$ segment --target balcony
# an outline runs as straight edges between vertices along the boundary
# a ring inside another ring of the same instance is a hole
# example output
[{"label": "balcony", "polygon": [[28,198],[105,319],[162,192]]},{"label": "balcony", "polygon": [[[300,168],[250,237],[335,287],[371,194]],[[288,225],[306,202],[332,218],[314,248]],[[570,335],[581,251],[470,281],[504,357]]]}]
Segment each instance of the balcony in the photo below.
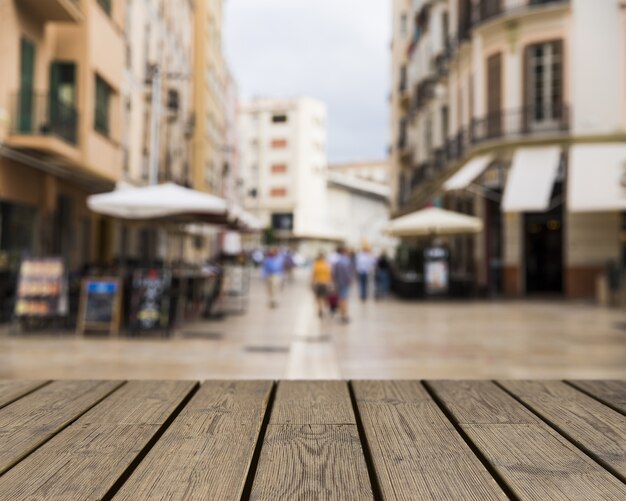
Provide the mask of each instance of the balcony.
[{"label": "balcony", "polygon": [[20,5],[27,14],[35,18],[41,22],[72,22],[76,23],[82,21],[83,17],[81,12],[79,0],[17,0],[16,4]]},{"label": "balcony", "polygon": [[443,146],[431,151],[429,161],[421,163],[413,168],[408,182],[412,196],[406,196],[403,200],[419,199],[415,192],[431,190],[437,184],[437,180],[442,178],[443,174],[461,163],[475,148],[494,146],[504,143],[511,144],[547,140],[558,140],[569,132],[569,109],[567,105],[560,105],[535,106],[514,110],[501,111],[472,121],[469,127],[464,127],[448,139]]},{"label": "balcony", "polygon": [[528,12],[544,6],[551,6],[557,4],[567,4],[570,0],[480,0],[474,7],[474,27],[496,18],[503,17],[508,17],[515,14]]},{"label": "balcony", "polygon": [[45,153],[61,155],[74,161],[77,154],[79,114],[73,106],[69,106],[54,99],[49,94],[25,93],[17,93],[12,96],[10,103],[10,133],[9,142],[13,147],[34,150],[39,150]]}]

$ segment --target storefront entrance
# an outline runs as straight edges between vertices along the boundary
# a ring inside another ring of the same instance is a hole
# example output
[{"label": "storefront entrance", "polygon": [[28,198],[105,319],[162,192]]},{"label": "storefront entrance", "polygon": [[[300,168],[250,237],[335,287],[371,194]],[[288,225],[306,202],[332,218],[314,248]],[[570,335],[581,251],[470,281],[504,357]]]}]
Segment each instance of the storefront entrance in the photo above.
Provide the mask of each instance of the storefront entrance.
[{"label": "storefront entrance", "polygon": [[528,213],[524,215],[525,274],[526,292],[530,294],[537,293],[563,293],[563,223],[562,204],[546,213]]}]

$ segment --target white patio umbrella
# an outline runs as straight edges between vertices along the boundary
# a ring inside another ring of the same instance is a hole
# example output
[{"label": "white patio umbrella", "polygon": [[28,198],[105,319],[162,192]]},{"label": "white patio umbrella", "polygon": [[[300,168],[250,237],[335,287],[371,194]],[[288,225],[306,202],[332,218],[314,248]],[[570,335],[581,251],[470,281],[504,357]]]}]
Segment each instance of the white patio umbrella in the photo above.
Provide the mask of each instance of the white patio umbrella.
[{"label": "white patio umbrella", "polygon": [[194,190],[172,183],[165,183],[159,185],[119,189],[112,192],[89,196],[87,202],[88,207],[95,212],[124,219],[150,219],[174,216],[193,215],[219,216],[226,218],[227,212],[227,202],[219,197]]},{"label": "white patio umbrella", "polygon": [[482,231],[483,227],[482,221],[478,218],[459,213],[432,207],[415,212],[406,215],[390,221],[386,228],[388,234],[398,237],[404,237],[438,235],[472,234]]}]

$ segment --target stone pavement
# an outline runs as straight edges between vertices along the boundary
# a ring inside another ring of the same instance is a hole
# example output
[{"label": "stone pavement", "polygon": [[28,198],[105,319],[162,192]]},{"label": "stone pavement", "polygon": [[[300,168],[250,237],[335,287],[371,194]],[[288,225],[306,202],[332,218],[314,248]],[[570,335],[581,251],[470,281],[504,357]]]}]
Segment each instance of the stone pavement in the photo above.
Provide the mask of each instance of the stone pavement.
[{"label": "stone pavement", "polygon": [[395,300],[359,302],[354,291],[350,306],[352,322],[346,326],[331,318],[318,319],[308,285],[308,276],[301,270],[293,284],[285,285],[278,309],[267,308],[264,286],[257,277],[253,282],[250,305],[247,314],[230,316],[220,321],[207,321],[183,326],[172,339],[149,338],[115,339],[93,336],[80,339],[70,334],[46,335],[28,333],[10,336],[6,327],[0,327],[0,378],[117,378],[236,379],[440,378],[626,378],[626,315],[623,311],[604,309],[587,303],[527,301],[412,302]]}]

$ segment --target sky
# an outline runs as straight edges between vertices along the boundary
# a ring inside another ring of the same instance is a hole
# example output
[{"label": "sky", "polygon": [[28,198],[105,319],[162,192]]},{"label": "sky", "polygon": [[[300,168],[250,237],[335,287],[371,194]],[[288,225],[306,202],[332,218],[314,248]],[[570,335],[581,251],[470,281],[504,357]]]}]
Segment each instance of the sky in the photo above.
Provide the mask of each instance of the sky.
[{"label": "sky", "polygon": [[328,106],[328,154],[330,163],[386,159],[389,133],[388,95],[390,90],[390,69],[391,9],[389,0],[226,0],[224,44],[227,60],[235,77],[242,98],[311,96],[323,100]]}]

